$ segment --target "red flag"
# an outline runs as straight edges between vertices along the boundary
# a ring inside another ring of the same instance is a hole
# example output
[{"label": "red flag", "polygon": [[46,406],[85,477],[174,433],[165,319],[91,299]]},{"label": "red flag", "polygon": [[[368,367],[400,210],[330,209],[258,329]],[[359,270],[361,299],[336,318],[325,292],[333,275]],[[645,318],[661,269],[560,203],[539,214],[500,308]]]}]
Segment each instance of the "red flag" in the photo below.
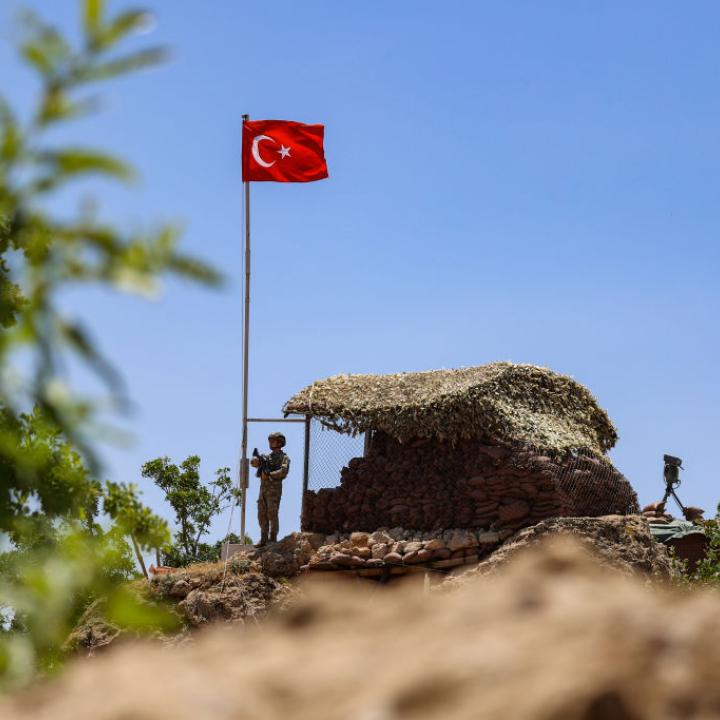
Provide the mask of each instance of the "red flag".
[{"label": "red flag", "polygon": [[322,179],[328,177],[323,145],[324,125],[308,125],[292,121],[263,120],[259,121],[247,121],[243,125],[242,160],[242,181],[308,182]]}]

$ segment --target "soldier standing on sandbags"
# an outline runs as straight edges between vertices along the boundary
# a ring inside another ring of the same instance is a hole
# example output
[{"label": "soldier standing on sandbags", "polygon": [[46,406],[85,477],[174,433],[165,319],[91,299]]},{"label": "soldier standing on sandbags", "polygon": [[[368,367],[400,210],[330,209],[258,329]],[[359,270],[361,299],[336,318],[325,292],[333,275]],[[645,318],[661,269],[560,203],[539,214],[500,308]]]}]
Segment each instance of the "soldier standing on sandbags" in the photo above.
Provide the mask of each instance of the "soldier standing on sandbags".
[{"label": "soldier standing on sandbags", "polygon": [[290,458],[282,449],[286,444],[286,437],[281,432],[273,432],[268,437],[270,453],[266,455],[259,455],[255,449],[251,465],[257,469],[257,475],[261,480],[258,501],[258,520],[261,532],[261,538],[256,547],[263,546],[269,542],[276,542],[279,528],[279,520],[278,516],[282,490],[282,482],[289,472]]}]

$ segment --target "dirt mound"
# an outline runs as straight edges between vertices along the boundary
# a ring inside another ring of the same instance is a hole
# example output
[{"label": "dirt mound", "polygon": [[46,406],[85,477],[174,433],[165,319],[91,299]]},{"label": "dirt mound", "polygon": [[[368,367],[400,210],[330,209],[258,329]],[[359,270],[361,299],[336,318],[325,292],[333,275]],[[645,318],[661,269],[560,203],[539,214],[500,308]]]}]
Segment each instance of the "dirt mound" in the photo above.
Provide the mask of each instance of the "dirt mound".
[{"label": "dirt mound", "polygon": [[[177,616],[179,628],[167,637],[157,634],[157,638],[175,643],[189,631],[217,621],[238,622],[262,619],[273,609],[287,607],[297,593],[290,585],[265,573],[259,563],[242,557],[235,557],[229,562],[226,570],[225,563],[201,564],[179,569],[175,572],[155,576],[150,583],[138,582],[132,586],[145,603],[166,605]],[[105,618],[103,602],[98,601],[89,606],[65,645],[67,649],[92,655],[121,639],[128,639],[128,635]]]},{"label": "dirt mound", "polygon": [[555,538],[518,555],[494,575],[475,578],[453,593],[424,594],[415,587],[363,593],[354,581],[348,589],[320,583],[314,595],[264,626],[227,627],[201,635],[196,643],[169,650],[153,646],[123,646],[92,661],[80,661],[55,682],[0,703],[0,716],[5,720],[112,720],[119,718],[191,720],[210,716],[215,720],[329,719],[368,720],[459,719],[568,720],[630,720],[716,717],[720,699],[720,596],[709,592],[674,593],[595,563],[582,545],[567,538]]},{"label": "dirt mound", "polygon": [[449,580],[451,584],[457,579],[465,579],[471,576],[492,574],[502,567],[520,551],[550,535],[571,535],[587,548],[603,564],[629,574],[639,573],[661,580],[669,580],[679,575],[679,570],[672,561],[663,545],[655,541],[645,520],[639,516],[610,515],[598,518],[584,517],[548,519],[528,528],[518,531],[484,561],[468,569],[461,569],[456,572],[456,577]]}]

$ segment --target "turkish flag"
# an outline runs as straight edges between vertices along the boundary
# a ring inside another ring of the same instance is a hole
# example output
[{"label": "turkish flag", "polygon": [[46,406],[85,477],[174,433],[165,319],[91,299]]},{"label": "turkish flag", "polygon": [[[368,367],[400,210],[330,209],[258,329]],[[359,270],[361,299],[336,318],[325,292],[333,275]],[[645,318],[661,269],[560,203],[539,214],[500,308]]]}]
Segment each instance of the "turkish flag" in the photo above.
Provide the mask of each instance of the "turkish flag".
[{"label": "turkish flag", "polygon": [[260,120],[243,123],[242,162],[242,181],[309,182],[328,177],[323,145],[324,125],[308,125],[292,121]]}]

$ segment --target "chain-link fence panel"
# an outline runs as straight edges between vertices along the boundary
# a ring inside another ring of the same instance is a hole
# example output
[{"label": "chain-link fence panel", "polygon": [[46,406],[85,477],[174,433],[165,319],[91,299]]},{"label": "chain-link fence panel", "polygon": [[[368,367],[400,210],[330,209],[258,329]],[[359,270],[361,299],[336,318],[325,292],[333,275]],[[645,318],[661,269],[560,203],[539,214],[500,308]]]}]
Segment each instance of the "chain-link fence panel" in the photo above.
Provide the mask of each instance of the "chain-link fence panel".
[{"label": "chain-link fence panel", "polygon": [[589,453],[577,452],[569,454],[555,465],[553,475],[558,491],[567,496],[569,513],[576,517],[616,514],[630,514],[639,512],[639,508],[637,496],[628,480],[608,459],[600,458]]},{"label": "chain-link fence panel", "polygon": [[365,435],[352,436],[326,428],[321,422],[313,418],[310,424],[308,490],[314,490],[337,487],[340,483],[340,472],[352,458],[364,456]]}]

